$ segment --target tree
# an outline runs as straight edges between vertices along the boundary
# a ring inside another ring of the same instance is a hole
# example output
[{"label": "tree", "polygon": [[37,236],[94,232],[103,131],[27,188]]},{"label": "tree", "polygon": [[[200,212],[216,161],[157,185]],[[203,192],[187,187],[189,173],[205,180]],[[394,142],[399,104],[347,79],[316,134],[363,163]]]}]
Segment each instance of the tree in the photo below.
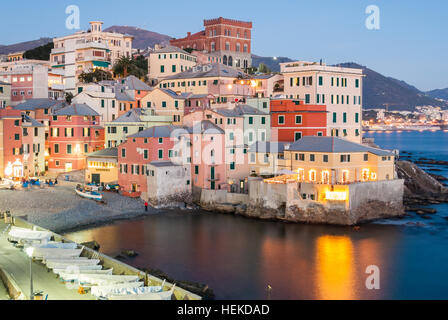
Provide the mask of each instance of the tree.
[{"label": "tree", "polygon": [[66,102],[69,104],[73,103],[72,102],[72,100],[74,96],[71,92],[66,92],[65,97]]},{"label": "tree", "polygon": [[27,51],[24,54],[24,58],[26,59],[43,60],[47,61],[50,59],[50,55],[51,51],[54,47],[54,42],[50,42],[46,44]]},{"label": "tree", "polygon": [[134,64],[132,59],[131,59],[124,56],[120,58],[113,67],[113,70],[115,74],[120,75],[124,77],[127,77],[130,69],[131,69]]},{"label": "tree", "polygon": [[117,62],[113,67],[113,72],[117,75],[124,77],[126,77],[129,75],[133,75],[139,78],[143,78],[147,75],[148,65],[147,58],[140,56],[135,59],[132,59],[124,57],[120,58]]},{"label": "tree", "polygon": [[101,69],[96,69],[93,71],[85,72],[83,71],[78,78],[81,82],[86,83],[97,82],[105,80],[112,80],[113,78],[112,74],[111,73]]},{"label": "tree", "polygon": [[264,63],[260,63],[258,67],[258,71],[261,73],[271,73],[271,71]]}]

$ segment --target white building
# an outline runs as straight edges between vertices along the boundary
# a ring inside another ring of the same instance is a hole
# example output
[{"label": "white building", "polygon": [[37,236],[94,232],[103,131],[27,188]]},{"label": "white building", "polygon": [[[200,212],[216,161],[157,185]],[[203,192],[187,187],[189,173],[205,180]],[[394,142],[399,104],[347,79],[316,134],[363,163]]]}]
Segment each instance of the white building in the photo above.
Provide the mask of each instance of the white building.
[{"label": "white building", "polygon": [[132,58],[132,36],[117,33],[103,32],[102,27],[103,22],[94,21],[90,23],[90,30],[77,32],[71,35],[54,39],[54,48],[51,53],[50,59],[51,65],[55,68],[62,68],[64,71],[65,90],[74,93],[79,76],[83,71],[87,72],[96,68],[105,69],[110,69],[121,56]]},{"label": "white building", "polygon": [[281,72],[284,76],[284,92],[287,98],[303,100],[307,104],[317,105],[321,104],[327,106],[327,136],[336,136],[348,139],[359,144],[362,140],[362,110],[363,70],[359,69],[330,66],[320,63],[297,61],[297,62],[280,63]]}]

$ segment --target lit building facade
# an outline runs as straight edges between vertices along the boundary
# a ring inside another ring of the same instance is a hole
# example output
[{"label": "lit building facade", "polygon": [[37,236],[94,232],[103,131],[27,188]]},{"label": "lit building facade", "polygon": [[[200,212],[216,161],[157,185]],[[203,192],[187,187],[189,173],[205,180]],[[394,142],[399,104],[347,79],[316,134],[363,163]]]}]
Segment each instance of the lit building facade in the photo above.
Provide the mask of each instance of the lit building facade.
[{"label": "lit building facade", "polygon": [[360,143],[362,140],[362,112],[363,70],[359,69],[330,66],[320,63],[297,61],[298,62],[280,63],[281,72],[284,77],[284,93],[288,98],[302,100],[305,104],[316,105],[322,105],[326,106],[328,112],[327,117],[327,123],[326,136],[332,136],[344,138],[354,142]]}]

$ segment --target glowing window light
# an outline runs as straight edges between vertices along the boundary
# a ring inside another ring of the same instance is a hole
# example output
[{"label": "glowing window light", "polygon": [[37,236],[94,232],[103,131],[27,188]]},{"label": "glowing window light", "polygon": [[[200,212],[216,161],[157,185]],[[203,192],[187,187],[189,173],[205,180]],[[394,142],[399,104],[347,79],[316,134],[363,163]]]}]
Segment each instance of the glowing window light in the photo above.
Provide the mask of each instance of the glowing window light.
[{"label": "glowing window light", "polygon": [[330,174],[328,170],[324,170],[323,172],[322,170],[322,183],[327,184],[329,183],[329,180]]},{"label": "glowing window light", "polygon": [[342,173],[342,182],[344,183],[348,182],[349,178],[349,171],[347,170],[343,170]]},{"label": "glowing window light", "polygon": [[297,168],[298,177],[297,175],[297,180],[300,181],[304,181],[304,176],[305,170],[301,168],[299,168],[298,170]]},{"label": "glowing window light", "polygon": [[316,170],[310,170],[309,173],[309,180],[312,181],[316,181]]},{"label": "glowing window light", "polygon": [[371,176],[370,174],[371,178],[371,180],[376,180],[377,178],[377,174],[375,172],[371,172]]},{"label": "glowing window light", "polygon": [[325,194],[325,198],[326,200],[341,201],[345,201],[347,198],[347,193],[345,192],[337,192],[327,191]]},{"label": "glowing window light", "polygon": [[231,90],[233,86],[230,84],[228,86],[229,91],[230,90]]},{"label": "glowing window light", "polygon": [[370,170],[368,169],[363,169],[362,172],[362,181],[366,181],[369,180],[370,172]]}]

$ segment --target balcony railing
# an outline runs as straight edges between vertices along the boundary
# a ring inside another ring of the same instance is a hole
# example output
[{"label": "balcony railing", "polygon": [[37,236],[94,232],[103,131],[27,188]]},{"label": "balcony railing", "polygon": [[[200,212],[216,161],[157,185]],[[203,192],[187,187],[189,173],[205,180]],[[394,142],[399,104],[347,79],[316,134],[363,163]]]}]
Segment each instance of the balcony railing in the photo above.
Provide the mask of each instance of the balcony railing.
[{"label": "balcony railing", "polygon": [[220,179],[220,174],[215,174],[213,178],[210,174],[209,177],[206,179],[209,181],[219,181]]}]

